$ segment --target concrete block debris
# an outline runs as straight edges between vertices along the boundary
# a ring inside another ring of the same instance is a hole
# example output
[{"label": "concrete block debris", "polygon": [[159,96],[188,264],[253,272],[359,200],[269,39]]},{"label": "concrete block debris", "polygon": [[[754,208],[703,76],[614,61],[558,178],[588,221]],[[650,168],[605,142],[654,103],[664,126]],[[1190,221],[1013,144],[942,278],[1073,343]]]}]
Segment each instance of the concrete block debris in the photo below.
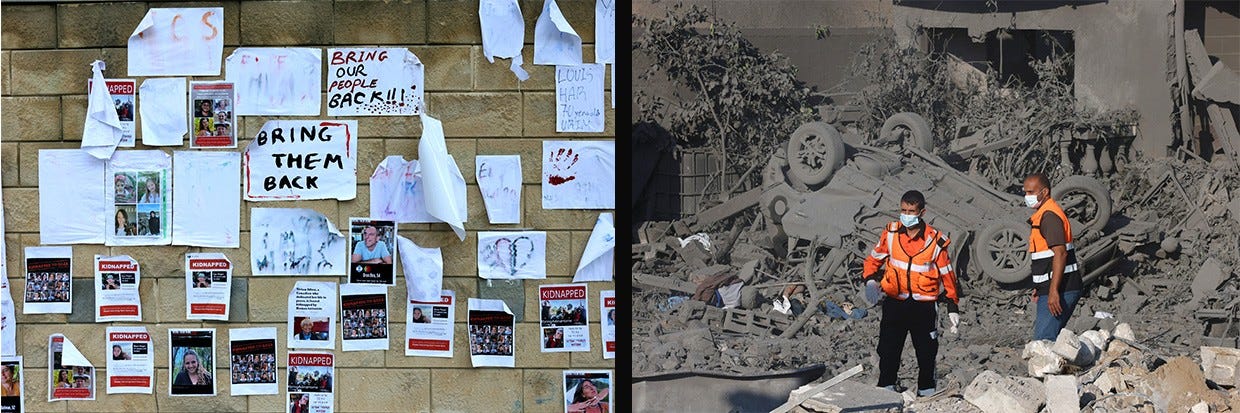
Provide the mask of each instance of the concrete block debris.
[{"label": "concrete block debris", "polygon": [[1015,380],[1002,376],[992,370],[987,370],[979,374],[964,390],[964,399],[986,413],[1037,413],[1047,397],[1040,388],[1025,386]]}]

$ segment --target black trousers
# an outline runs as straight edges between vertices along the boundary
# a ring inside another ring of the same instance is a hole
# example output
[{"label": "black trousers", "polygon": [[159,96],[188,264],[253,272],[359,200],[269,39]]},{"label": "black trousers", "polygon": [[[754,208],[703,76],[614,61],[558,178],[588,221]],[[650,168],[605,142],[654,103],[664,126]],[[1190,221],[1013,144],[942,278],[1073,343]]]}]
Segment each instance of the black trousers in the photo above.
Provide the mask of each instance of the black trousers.
[{"label": "black trousers", "polygon": [[922,302],[911,299],[899,300],[888,297],[882,303],[882,318],[880,324],[880,333],[877,351],[879,358],[879,377],[878,386],[882,387],[896,384],[906,336],[911,334],[919,369],[918,382],[918,389],[922,390],[936,387],[935,374],[935,364],[938,348],[937,318],[935,302]]}]

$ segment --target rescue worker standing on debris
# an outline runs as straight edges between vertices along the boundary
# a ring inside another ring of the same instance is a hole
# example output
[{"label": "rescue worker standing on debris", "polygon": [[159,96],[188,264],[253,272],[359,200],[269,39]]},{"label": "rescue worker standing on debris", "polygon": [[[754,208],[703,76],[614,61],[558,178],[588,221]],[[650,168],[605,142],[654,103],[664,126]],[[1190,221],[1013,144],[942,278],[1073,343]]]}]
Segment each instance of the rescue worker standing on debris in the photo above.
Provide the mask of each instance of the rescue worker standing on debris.
[{"label": "rescue worker standing on debris", "polygon": [[922,397],[936,393],[935,364],[938,347],[937,316],[936,302],[942,301],[947,305],[953,334],[959,325],[957,283],[947,249],[950,242],[946,236],[923,221],[925,198],[919,191],[908,191],[900,199],[900,222],[894,222],[885,227],[879,241],[865,261],[863,273],[866,284],[866,299],[873,305],[880,300],[880,289],[887,297],[883,301],[878,348],[879,364],[878,386],[895,390],[905,337],[911,333],[919,369],[918,394]]},{"label": "rescue worker standing on debris", "polygon": [[1063,209],[1052,199],[1049,179],[1043,174],[1037,173],[1027,176],[1023,184],[1026,205],[1036,210],[1030,218],[1031,232],[1029,239],[1029,251],[1032,262],[1032,278],[1036,300],[1036,318],[1034,324],[1034,340],[1056,340],[1060,330],[1065,327],[1074,310],[1080,296],[1083,282],[1073,244],[1070,225]]}]

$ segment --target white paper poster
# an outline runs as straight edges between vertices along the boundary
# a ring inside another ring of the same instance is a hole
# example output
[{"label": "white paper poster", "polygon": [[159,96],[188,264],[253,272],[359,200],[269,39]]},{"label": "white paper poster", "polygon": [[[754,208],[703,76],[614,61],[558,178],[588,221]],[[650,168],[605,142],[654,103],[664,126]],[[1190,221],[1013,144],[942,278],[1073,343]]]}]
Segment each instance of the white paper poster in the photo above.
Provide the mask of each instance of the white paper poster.
[{"label": "white paper poster", "polygon": [[92,63],[93,76],[90,83],[91,87],[88,97],[88,106],[82,133],[81,149],[99,159],[109,159],[124,137],[124,129],[116,110],[106,81],[102,74],[106,65],[102,60],[97,60]]},{"label": "white paper poster", "polygon": [[464,240],[465,232],[463,225],[467,218],[464,205],[466,200],[464,179],[452,155],[448,154],[441,121],[423,113],[422,117],[423,133],[418,145],[420,164],[422,170],[425,193],[437,195],[424,197],[428,214],[450,225],[460,240]]},{"label": "white paper poster", "polygon": [[244,47],[234,51],[225,61],[227,81],[234,83],[236,88],[235,114],[241,116],[258,115],[288,115],[317,116],[321,115],[322,66],[322,50],[318,48],[266,48]]},{"label": "white paper poster", "polygon": [[605,290],[601,291],[600,302],[600,313],[602,318],[601,327],[601,331],[603,342],[603,359],[615,359],[616,335],[616,299],[614,290]]},{"label": "white paper poster", "polygon": [[145,145],[152,146],[180,146],[184,144],[184,138],[188,131],[188,111],[184,103],[187,99],[188,94],[187,79],[182,77],[174,78],[148,78],[144,80],[139,90],[139,112],[142,119],[141,128],[142,140]]},{"label": "white paper poster", "polygon": [[16,327],[15,308],[6,272],[6,277],[0,277],[0,355],[7,356],[11,356],[16,354]]},{"label": "white paper poster", "polygon": [[229,317],[231,298],[231,283],[233,274],[231,261],[222,253],[187,253],[185,257],[186,273],[186,318],[192,320],[214,320],[227,321]]},{"label": "white paper poster", "polygon": [[223,7],[209,8],[151,8],[129,38],[127,51],[129,76],[220,76],[220,65],[223,55]]},{"label": "white paper poster", "polygon": [[405,356],[437,357],[448,358],[453,357],[455,296],[454,292],[449,290],[442,290],[439,300],[423,301],[412,299],[407,303],[406,326],[406,340]]},{"label": "white paper poster", "polygon": [[[402,156],[394,155],[388,157],[378,165],[370,180],[370,205],[371,217],[377,219],[393,220],[399,223],[436,223],[442,221],[430,215],[427,209],[428,202],[425,196],[426,188],[420,163],[416,160],[405,161]],[[460,216],[468,216],[463,195],[455,205]],[[453,158],[452,165],[456,166]],[[463,183],[463,176],[459,182]]]},{"label": "white paper poster", "polygon": [[578,65],[582,63],[582,42],[579,36],[571,26],[562,13],[554,0],[545,0],[541,13],[536,23],[534,45],[534,64],[541,65]]},{"label": "white paper poster", "polygon": [[372,284],[395,285],[394,271],[397,252],[397,227],[395,221],[377,220],[366,218],[354,218],[350,217],[350,260],[349,283],[356,284]]},{"label": "white paper poster", "polygon": [[298,281],[288,295],[288,328],[287,339],[289,348],[309,348],[334,349],[337,290],[337,282],[327,282]]},{"label": "white paper poster", "polygon": [[235,112],[233,107],[235,100],[235,88],[233,82],[190,82],[189,108],[193,116],[191,122],[192,134],[190,138],[190,148],[236,148],[238,131]]},{"label": "white paper poster", "polygon": [[[105,79],[106,89],[110,96],[119,120],[122,133],[122,137],[118,147],[135,147],[135,117],[138,110],[135,99],[137,86],[135,79]],[[93,91],[94,78],[88,80],[88,94]]]},{"label": "white paper poster", "polygon": [[600,214],[588,240],[574,277],[573,282],[609,281],[613,280],[614,254],[616,239],[612,213],[606,212]]},{"label": "white paper poster", "polygon": [[334,409],[334,354],[326,352],[289,351],[288,356],[288,379],[286,385],[288,403],[286,413],[332,413]]},{"label": "white paper poster", "polygon": [[95,369],[92,364],[78,349],[71,341],[61,334],[51,334],[47,348],[48,372],[48,402],[63,400],[95,400],[96,381]]},{"label": "white paper poster", "polygon": [[607,370],[585,370],[581,371],[565,370],[563,374],[564,390],[564,413],[587,412],[610,413],[614,411],[611,406],[614,399],[612,390],[613,386],[612,372]]},{"label": "white paper poster", "polygon": [[540,340],[542,352],[558,352],[589,351],[590,347],[587,304],[588,298],[587,286],[582,284],[539,285],[540,313]]},{"label": "white paper poster", "polygon": [[204,329],[169,329],[169,341],[170,345],[169,354],[169,395],[174,396],[215,396],[217,389],[216,381],[214,377],[216,364],[215,355],[215,328],[206,328]]},{"label": "white paper poster", "polygon": [[523,62],[522,49],[524,43],[525,23],[517,0],[479,0],[479,17],[482,35],[483,53],[490,63],[494,63],[494,57],[511,58],[510,70],[522,81],[528,80],[528,74],[521,66]]},{"label": "white paper poster", "polygon": [[615,181],[616,177],[614,141],[543,141],[542,194],[542,205],[544,209],[615,209]]},{"label": "white paper poster", "polygon": [[72,313],[72,247],[25,247],[25,273],[26,281],[24,299],[23,314]]},{"label": "white paper poster", "polygon": [[107,394],[137,393],[144,394],[153,394],[154,366],[153,342],[145,327],[108,327],[106,331],[107,341],[106,375],[107,380],[106,389]]},{"label": "white paper poster", "polygon": [[170,227],[172,212],[171,181],[171,156],[160,150],[118,151],[109,163],[105,189],[106,201],[111,207],[112,222],[106,228],[106,246],[151,245],[168,245],[171,241]]},{"label": "white paper poster", "polygon": [[574,66],[556,66],[556,82],[557,132],[603,132],[605,122],[604,89],[605,64],[583,64]]},{"label": "white paper poster", "polygon": [[596,0],[595,15],[595,63],[615,63],[615,35],[616,13],[616,0]]},{"label": "white paper poster", "polygon": [[18,413],[26,411],[24,403],[24,377],[23,360],[22,356],[9,356],[7,355],[0,358],[0,368],[3,372],[4,384],[0,389],[0,411]]},{"label": "white paper poster", "polygon": [[329,57],[327,98],[328,106],[328,116],[409,116],[424,113],[425,105],[423,97],[424,69],[422,62],[406,48],[333,48],[328,50]]},{"label": "white paper poster", "polygon": [[493,232],[479,231],[478,236],[478,264],[479,277],[487,279],[546,279],[546,233],[541,231],[501,232]]},{"label": "white paper poster", "polygon": [[340,291],[342,346],[342,351],[379,350],[389,350],[388,328],[387,285],[340,284]]},{"label": "white paper poster", "polygon": [[251,230],[250,236],[251,270],[253,275],[343,275],[347,272],[346,250],[346,239],[325,216],[311,209],[288,208],[252,208],[250,216]]},{"label": "white paper poster", "polygon": [[138,262],[126,255],[112,257],[101,255],[94,255],[95,322],[126,321],[142,321],[142,312],[139,292],[140,278],[140,267]]},{"label": "white paper poster", "polygon": [[229,329],[231,392],[231,396],[254,395],[271,395],[278,394],[278,379],[276,343],[277,329],[273,327],[264,328],[247,328]]},{"label": "white paper poster", "polygon": [[244,176],[245,201],[307,200],[322,199],[352,200],[356,197],[357,120],[311,120],[307,121],[274,120],[266,122],[255,138],[245,149]]},{"label": "white paper poster", "polygon": [[485,206],[490,224],[515,224],[520,223],[522,178],[520,155],[477,155],[476,160],[476,178]]},{"label": "white paper poster", "polygon": [[503,300],[489,299],[468,298],[468,328],[471,362],[473,367],[515,367],[514,317]]},{"label": "white paper poster", "polygon": [[424,248],[417,245],[411,240],[401,236],[397,236],[397,242],[401,252],[399,256],[401,261],[404,275],[407,286],[407,298],[412,300],[433,301],[437,298],[442,287],[443,271],[443,260],[440,248]]},{"label": "white paper poster", "polygon": [[104,244],[104,227],[108,224],[108,211],[112,210],[105,199],[104,181],[106,162],[77,149],[45,149],[39,151],[39,162],[40,242],[47,245],[64,244]]},{"label": "white paper poster", "polygon": [[173,210],[177,211],[177,219],[172,222],[172,244],[204,247],[239,248],[240,230],[241,196],[239,191],[241,172],[241,153],[232,152],[176,151],[173,155],[173,186],[178,189],[173,195]]}]

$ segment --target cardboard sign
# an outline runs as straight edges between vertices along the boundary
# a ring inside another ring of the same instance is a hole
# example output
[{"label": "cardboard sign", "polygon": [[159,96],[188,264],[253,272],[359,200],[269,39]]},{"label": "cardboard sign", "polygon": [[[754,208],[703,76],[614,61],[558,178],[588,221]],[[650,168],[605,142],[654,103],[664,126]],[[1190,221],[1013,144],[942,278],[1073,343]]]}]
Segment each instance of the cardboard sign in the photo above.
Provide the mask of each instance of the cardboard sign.
[{"label": "cardboard sign", "polygon": [[423,88],[424,68],[419,59],[409,50],[402,48],[356,48],[334,49],[328,51],[329,57],[327,99],[329,116],[369,116],[418,115],[424,112]]},{"label": "cardboard sign", "polygon": [[352,200],[356,197],[357,120],[321,120],[302,121],[274,120],[267,122],[245,150],[243,180],[245,201],[307,200],[324,199]]}]

